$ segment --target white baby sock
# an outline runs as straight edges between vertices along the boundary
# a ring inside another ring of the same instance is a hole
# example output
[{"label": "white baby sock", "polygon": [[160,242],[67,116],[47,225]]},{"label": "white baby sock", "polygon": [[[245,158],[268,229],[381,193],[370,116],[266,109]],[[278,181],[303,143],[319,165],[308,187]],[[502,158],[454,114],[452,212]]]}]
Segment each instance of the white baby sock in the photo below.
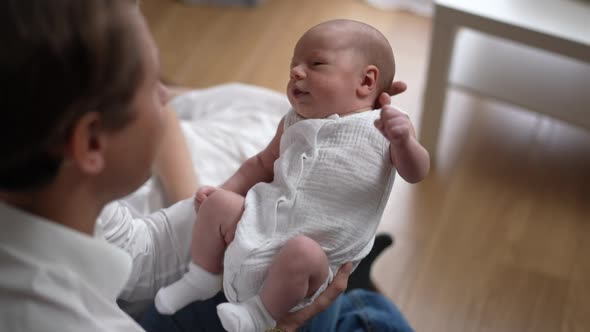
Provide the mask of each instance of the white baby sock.
[{"label": "white baby sock", "polygon": [[160,289],[157,294],[155,300],[156,309],[163,314],[172,314],[188,304],[197,300],[204,300],[212,297],[220,291],[222,287],[222,278],[221,274],[213,274],[205,270],[199,266],[191,262],[188,270],[182,278],[176,282],[166,287]]},{"label": "white baby sock", "polygon": [[217,306],[217,312],[223,327],[230,332],[252,332],[265,331],[275,326],[276,322],[266,309],[259,296],[257,295],[242,303],[223,303]]}]

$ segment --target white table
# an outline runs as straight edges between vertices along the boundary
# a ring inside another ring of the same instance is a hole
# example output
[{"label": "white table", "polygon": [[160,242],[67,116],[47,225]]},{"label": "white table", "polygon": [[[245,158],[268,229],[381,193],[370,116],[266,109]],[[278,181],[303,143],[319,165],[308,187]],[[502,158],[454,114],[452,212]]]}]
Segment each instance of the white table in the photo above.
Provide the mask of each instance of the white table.
[{"label": "white table", "polygon": [[436,0],[430,56],[420,130],[420,140],[435,159],[438,139],[448,83],[459,86],[480,94],[498,98],[590,129],[590,2],[578,0]]}]

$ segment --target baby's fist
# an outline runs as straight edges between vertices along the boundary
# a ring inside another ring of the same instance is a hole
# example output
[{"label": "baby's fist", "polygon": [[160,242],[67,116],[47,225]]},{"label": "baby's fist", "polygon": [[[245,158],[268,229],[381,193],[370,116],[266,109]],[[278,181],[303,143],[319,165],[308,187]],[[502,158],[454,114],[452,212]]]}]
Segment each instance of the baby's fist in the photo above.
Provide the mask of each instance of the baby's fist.
[{"label": "baby's fist", "polygon": [[397,144],[405,142],[409,139],[412,131],[412,125],[408,115],[401,111],[390,105],[383,107],[380,114],[380,119],[375,121],[375,125],[388,140],[393,144]]},{"label": "baby's fist", "polygon": [[205,186],[199,188],[195,196],[195,202],[194,200],[195,209],[198,210],[200,206],[206,199],[206,198],[218,189],[217,187]]}]

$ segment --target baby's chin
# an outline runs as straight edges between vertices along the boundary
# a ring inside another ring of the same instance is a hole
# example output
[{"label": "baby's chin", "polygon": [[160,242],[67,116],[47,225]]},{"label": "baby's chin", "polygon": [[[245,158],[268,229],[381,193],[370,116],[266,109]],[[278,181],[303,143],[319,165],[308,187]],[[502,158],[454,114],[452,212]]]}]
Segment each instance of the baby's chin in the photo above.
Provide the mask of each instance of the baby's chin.
[{"label": "baby's chin", "polygon": [[314,119],[321,118],[321,114],[311,107],[310,107],[306,105],[295,105],[297,106],[293,107],[294,111],[301,117],[305,119]]},{"label": "baby's chin", "polygon": [[296,99],[290,97],[289,100],[293,109],[297,114],[303,118],[308,119],[323,119],[335,114],[339,114],[344,109],[341,103],[337,103],[323,100],[316,98],[304,98]]}]

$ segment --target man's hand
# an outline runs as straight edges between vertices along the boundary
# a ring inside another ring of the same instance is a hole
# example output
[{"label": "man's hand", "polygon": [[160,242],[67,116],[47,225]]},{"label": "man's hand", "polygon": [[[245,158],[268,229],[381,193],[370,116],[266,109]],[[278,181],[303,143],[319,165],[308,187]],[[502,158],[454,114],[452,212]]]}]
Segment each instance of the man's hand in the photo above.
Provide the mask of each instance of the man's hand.
[{"label": "man's hand", "polygon": [[201,186],[198,190],[195,196],[195,202],[194,200],[195,210],[199,210],[198,209],[202,203],[206,200],[206,198],[219,189],[218,187],[205,186]]},{"label": "man's hand", "polygon": [[332,304],[340,294],[346,290],[348,282],[348,278],[352,270],[352,263],[348,263],[342,266],[328,287],[310,305],[298,311],[289,314],[278,322],[277,323],[277,327],[287,332],[294,332],[298,327],[302,326],[305,322],[326,309]]},{"label": "man's hand", "polygon": [[402,81],[394,81],[391,86],[389,91],[389,95],[392,96],[402,93],[407,89],[407,84]]},{"label": "man's hand", "polygon": [[[407,86],[404,82],[400,81],[395,81],[397,82],[393,82],[388,92],[389,93],[384,92],[379,96],[376,108],[380,108],[386,105],[389,105],[391,101],[391,96],[394,96],[402,93],[407,90]],[[383,99],[386,98],[388,99]]]}]

